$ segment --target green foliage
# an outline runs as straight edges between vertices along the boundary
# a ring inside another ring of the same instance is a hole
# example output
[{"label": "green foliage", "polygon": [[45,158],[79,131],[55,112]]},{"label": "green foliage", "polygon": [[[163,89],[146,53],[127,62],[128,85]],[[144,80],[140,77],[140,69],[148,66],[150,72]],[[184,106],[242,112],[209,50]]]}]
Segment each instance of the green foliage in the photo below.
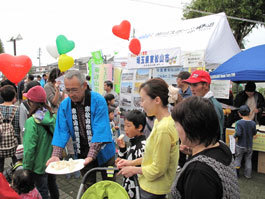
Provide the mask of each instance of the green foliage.
[{"label": "green foliage", "polygon": [[[265,1],[263,0],[206,0],[193,0],[190,5],[185,8],[184,13],[184,18],[188,19],[193,18],[204,16],[205,14],[200,13],[188,10],[190,9],[208,12],[215,13],[225,12],[227,16],[231,16],[241,18],[259,21],[265,21],[264,11],[265,9]],[[244,48],[244,44],[243,39],[249,34],[256,24],[249,22],[241,21],[232,19],[228,19],[231,28],[233,32],[234,36],[240,47],[240,48]]]},{"label": "green foliage", "polygon": [[258,92],[262,94],[265,99],[265,88],[258,88]]},{"label": "green foliage", "polygon": [[0,54],[3,53],[4,53],[4,47],[2,42],[0,38]]},{"label": "green foliage", "polygon": [[232,92],[234,97],[240,92],[244,90],[244,89],[242,84],[234,83],[233,81],[232,86]]}]

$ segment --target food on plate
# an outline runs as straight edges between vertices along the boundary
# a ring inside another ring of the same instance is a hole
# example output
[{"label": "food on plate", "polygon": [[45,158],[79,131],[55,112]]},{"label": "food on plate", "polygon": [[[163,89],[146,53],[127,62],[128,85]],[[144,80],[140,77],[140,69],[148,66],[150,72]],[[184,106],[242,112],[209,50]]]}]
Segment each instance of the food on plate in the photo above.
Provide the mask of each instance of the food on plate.
[{"label": "food on plate", "polygon": [[52,168],[58,171],[59,170],[68,169],[70,171],[74,170],[75,166],[76,165],[78,164],[78,160],[69,159],[69,161],[66,161],[64,160],[52,163],[51,168]]},{"label": "food on plate", "polygon": [[122,140],[124,138],[124,134],[122,134],[117,138],[120,140]]}]

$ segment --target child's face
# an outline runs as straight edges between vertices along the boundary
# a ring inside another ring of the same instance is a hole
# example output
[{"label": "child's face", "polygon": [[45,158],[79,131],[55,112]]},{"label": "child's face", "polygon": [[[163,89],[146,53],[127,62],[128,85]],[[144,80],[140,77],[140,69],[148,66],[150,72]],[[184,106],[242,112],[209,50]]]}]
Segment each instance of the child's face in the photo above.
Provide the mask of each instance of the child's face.
[{"label": "child's face", "polygon": [[113,99],[110,101],[110,105],[114,105],[115,103],[115,99]]},{"label": "child's face", "polygon": [[114,112],[110,112],[112,113],[109,113],[109,120],[112,121],[113,121],[114,117]]},{"label": "child's face", "polygon": [[134,138],[133,137],[141,135],[140,129],[141,131],[141,127],[140,125],[137,129],[134,125],[133,122],[131,122],[125,119],[125,125],[124,127],[126,135],[130,138]]}]

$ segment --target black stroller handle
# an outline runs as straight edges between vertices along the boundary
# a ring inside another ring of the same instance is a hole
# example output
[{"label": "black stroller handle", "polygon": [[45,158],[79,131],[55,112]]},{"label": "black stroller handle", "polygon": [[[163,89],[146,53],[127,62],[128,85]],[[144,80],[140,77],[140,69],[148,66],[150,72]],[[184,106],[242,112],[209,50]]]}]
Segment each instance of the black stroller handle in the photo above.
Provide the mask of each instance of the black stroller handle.
[{"label": "black stroller handle", "polygon": [[[120,171],[121,170],[115,167],[97,167],[92,169],[91,169],[88,171],[87,172],[84,176],[77,195],[77,199],[80,199],[82,194],[82,191],[89,175],[94,172],[105,171],[109,170],[113,170],[113,174],[114,174]],[[136,189],[136,199],[140,199],[140,190],[138,181],[137,176],[138,175],[133,175],[135,176],[132,176],[134,180]]]},{"label": "black stroller handle", "polygon": [[82,184],[86,184],[85,183],[87,179],[87,178],[91,173],[100,171],[113,170],[114,172],[114,173],[119,171],[119,170],[118,168],[114,168],[110,167],[111,168],[107,167],[97,167],[92,169],[91,169],[88,171],[87,172],[84,176],[82,180]]}]

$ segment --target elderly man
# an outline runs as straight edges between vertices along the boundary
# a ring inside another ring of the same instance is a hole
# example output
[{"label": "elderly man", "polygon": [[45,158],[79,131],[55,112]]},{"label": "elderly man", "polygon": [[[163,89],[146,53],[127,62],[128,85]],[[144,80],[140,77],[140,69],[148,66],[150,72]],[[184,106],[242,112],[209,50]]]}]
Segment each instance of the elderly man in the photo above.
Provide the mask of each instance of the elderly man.
[{"label": "elderly man", "polygon": [[191,76],[186,80],[183,80],[188,83],[189,83],[191,89],[192,95],[198,96],[202,97],[207,98],[211,101],[214,106],[215,109],[219,120],[220,130],[220,137],[223,141],[224,137],[223,127],[224,125],[224,117],[222,107],[220,103],[213,97],[213,93],[210,90],[211,79],[209,73],[205,71],[201,70],[197,70],[193,72],[192,72]]},{"label": "elderly man", "polygon": [[[89,170],[98,166],[107,166],[114,165],[115,151],[115,146],[112,137],[109,122],[107,105],[105,99],[98,93],[88,90],[85,76],[78,71],[72,71],[65,74],[64,85],[65,83],[65,90],[69,97],[63,100],[60,105],[57,113],[56,126],[52,142],[53,148],[52,157],[48,160],[47,165],[52,162],[59,161],[59,158],[71,135],[74,145],[75,157],[80,159],[85,159],[85,166],[81,171],[82,176]],[[90,185],[96,182],[96,176],[94,175],[87,184]]]},{"label": "elderly man", "polygon": [[192,94],[189,84],[186,82],[184,81],[190,77],[190,73],[187,71],[183,71],[179,73],[177,77],[177,87],[180,88],[179,93],[183,98],[188,98],[186,97],[192,96]]}]

